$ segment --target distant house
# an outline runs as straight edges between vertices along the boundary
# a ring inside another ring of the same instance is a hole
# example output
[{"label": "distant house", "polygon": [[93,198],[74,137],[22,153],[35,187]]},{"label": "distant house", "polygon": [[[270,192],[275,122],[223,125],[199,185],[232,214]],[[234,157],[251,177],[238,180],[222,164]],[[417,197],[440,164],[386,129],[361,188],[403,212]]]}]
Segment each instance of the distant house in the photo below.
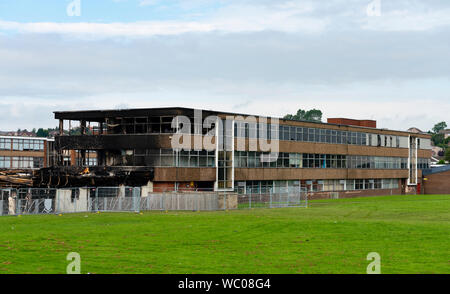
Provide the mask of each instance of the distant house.
[{"label": "distant house", "polygon": [[438,159],[438,160],[442,159],[443,155],[444,157],[444,152],[443,148],[436,146],[432,146],[432,157],[434,157]]},{"label": "distant house", "polygon": [[35,133],[24,130],[22,131],[6,131],[0,132],[0,135],[2,136],[6,136],[23,137],[36,137],[36,135]]},{"label": "distant house", "polygon": [[422,131],[420,129],[415,127],[412,127],[408,129],[407,132],[415,133],[420,134],[422,134],[427,133]]},{"label": "distant house", "polygon": [[447,129],[443,130],[439,133],[444,134],[444,138],[446,139],[446,138],[450,137],[450,129]]}]

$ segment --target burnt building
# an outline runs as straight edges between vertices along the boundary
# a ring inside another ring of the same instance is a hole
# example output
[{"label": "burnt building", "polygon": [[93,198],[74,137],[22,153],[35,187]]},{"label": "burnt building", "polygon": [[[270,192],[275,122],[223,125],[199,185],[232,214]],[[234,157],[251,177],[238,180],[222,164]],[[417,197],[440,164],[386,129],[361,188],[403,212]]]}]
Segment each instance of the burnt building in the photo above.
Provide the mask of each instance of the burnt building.
[{"label": "burnt building", "polygon": [[[152,191],[188,189],[213,189],[217,191],[235,191],[239,193],[263,193],[302,188],[313,193],[318,197],[345,196],[398,194],[419,191],[422,177],[421,170],[428,167],[431,154],[431,135],[374,128],[376,122],[344,119],[331,120],[340,123],[322,123],[259,117],[243,114],[184,108],[154,108],[148,109],[105,110],[55,112],[55,118],[59,120],[60,134],[55,137],[56,160],[54,166],[42,169],[35,175],[34,182],[36,186],[115,186],[121,184],[136,186],[145,185]],[[77,120],[81,128],[81,134],[73,136],[63,130]],[[75,157],[69,166],[63,162],[68,150],[75,150]],[[95,154],[96,166],[89,165],[89,156]]]},{"label": "burnt building", "polygon": [[33,137],[15,136],[0,136],[0,187],[13,187],[31,185],[31,176],[33,171],[36,170],[53,165],[52,161],[53,157],[52,153],[53,147],[53,139]]}]

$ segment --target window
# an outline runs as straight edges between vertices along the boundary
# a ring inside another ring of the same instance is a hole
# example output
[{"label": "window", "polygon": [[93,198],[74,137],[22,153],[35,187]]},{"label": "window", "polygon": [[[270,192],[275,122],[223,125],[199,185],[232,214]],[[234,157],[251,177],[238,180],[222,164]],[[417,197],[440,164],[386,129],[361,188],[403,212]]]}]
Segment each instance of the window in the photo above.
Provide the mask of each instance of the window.
[{"label": "window", "polygon": [[327,133],[326,131],[328,130],[322,129],[318,129],[318,130],[320,133],[320,142],[323,143],[327,142],[327,140],[326,135],[327,137]]},{"label": "window", "polygon": [[375,179],[374,182],[374,189],[381,189],[382,187],[382,180],[380,179]]},{"label": "window", "polygon": [[346,183],[346,190],[355,190],[355,180],[347,180]]},{"label": "window", "polygon": [[291,126],[290,129],[289,140],[294,141],[296,141],[297,136],[296,127]]},{"label": "window", "polygon": [[308,131],[308,141],[310,142],[314,142],[315,140],[315,129],[311,128],[309,128]]},{"label": "window", "polygon": [[362,143],[362,133],[356,133],[356,145],[361,145]]},{"label": "window", "polygon": [[357,133],[353,132],[351,132],[351,137],[350,144],[354,144],[353,145],[357,144]]},{"label": "window", "polygon": [[362,179],[356,179],[355,182],[355,190],[363,190],[364,188],[364,180]]},{"label": "window", "polygon": [[296,140],[299,141],[303,141],[303,128],[299,127],[297,127],[296,130]]}]

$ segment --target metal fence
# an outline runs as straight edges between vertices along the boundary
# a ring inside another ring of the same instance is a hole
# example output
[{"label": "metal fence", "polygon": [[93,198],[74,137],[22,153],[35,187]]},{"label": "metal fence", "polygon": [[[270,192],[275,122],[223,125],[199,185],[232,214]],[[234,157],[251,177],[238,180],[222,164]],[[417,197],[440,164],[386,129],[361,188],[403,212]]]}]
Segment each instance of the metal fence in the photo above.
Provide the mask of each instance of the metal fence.
[{"label": "metal fence", "polygon": [[271,190],[267,193],[249,194],[244,194],[238,195],[238,204],[239,208],[271,208],[294,207],[307,207],[308,203],[308,194],[305,188],[300,190],[288,191],[279,191],[274,194]]},{"label": "metal fence", "polygon": [[273,193],[257,194],[241,194],[230,192],[218,192],[198,189],[192,190],[185,189],[176,191],[148,192],[138,187],[122,187],[69,188],[61,189],[44,188],[0,189],[0,215],[49,214],[86,212],[135,212],[157,210],[164,211],[173,210],[196,211],[207,211],[241,209],[289,207],[307,207],[307,192],[302,190]]}]

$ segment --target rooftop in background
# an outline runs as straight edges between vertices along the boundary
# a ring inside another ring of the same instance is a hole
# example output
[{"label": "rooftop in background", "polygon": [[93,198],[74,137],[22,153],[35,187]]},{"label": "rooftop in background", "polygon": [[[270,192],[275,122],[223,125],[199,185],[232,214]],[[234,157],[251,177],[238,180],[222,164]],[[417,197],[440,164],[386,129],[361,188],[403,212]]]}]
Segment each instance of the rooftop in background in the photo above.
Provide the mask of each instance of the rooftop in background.
[{"label": "rooftop in background", "polygon": [[407,131],[413,133],[426,134],[426,132],[424,132],[418,128],[414,127],[409,128]]},{"label": "rooftop in background", "polygon": [[426,176],[432,174],[440,173],[448,171],[450,171],[450,164],[446,164],[448,165],[441,165],[438,167],[431,168],[429,169],[424,169],[423,172],[423,176]]},{"label": "rooftop in background", "polygon": [[18,139],[33,140],[50,141],[54,141],[54,138],[39,137],[33,136],[34,137],[28,136],[16,136],[4,135],[0,134],[0,138],[5,139]]},{"label": "rooftop in background", "polygon": [[26,130],[24,131],[0,131],[0,136],[8,136],[25,137],[36,137],[36,134],[32,132],[26,131]]},{"label": "rooftop in background", "polygon": [[360,120],[345,118],[328,118],[327,121],[328,123],[335,124],[345,125],[356,126],[367,127],[372,128],[376,128],[377,126],[377,124],[375,120]]},{"label": "rooftop in background", "polygon": [[450,137],[450,129],[446,129],[439,132],[442,134],[444,134],[445,139],[446,138]]}]

